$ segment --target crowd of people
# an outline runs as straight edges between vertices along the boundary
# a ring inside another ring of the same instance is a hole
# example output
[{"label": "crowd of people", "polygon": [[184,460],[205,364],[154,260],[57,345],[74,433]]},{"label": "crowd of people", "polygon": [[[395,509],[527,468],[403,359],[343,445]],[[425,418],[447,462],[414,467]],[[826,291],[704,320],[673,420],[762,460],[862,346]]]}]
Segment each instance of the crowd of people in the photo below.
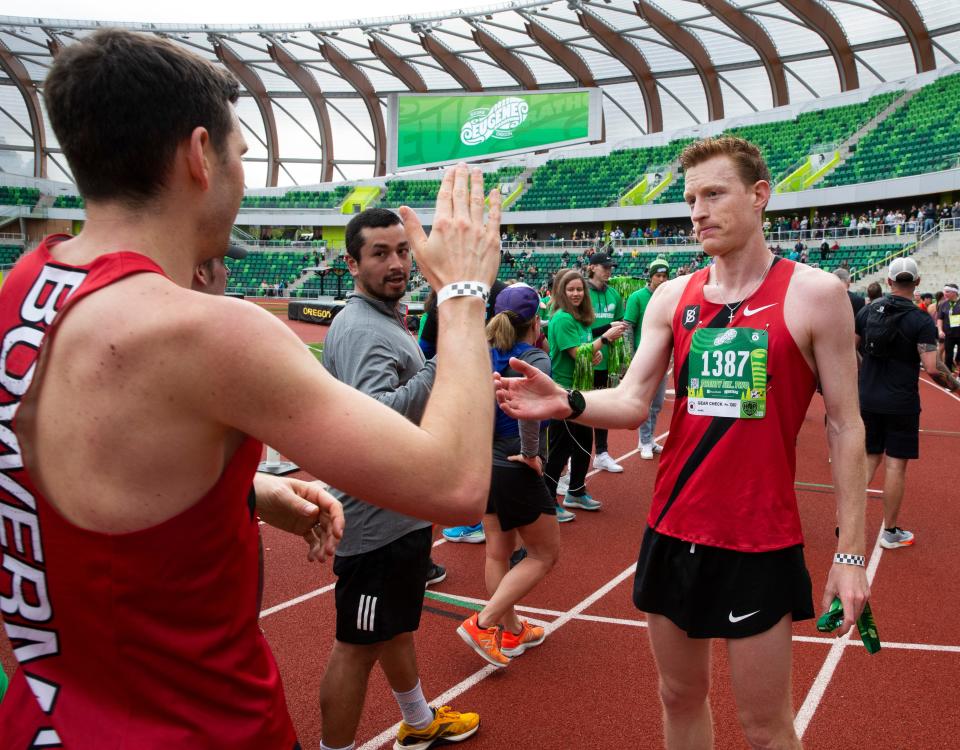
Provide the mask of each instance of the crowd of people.
[{"label": "crowd of people", "polygon": [[[607,429],[637,430],[641,459],[660,460],[631,597],[649,624],[668,748],[708,748],[713,736],[710,700],[712,638],[728,642],[728,673],[746,740],[754,747],[796,748],[791,678],[792,623],[816,616],[795,491],[796,438],[817,388],[823,393],[836,494],[837,544],[819,607],[842,601],[841,636],[851,628],[870,597],[865,570],[865,494],[868,472],[915,458],[917,365],[951,391],[960,384],[935,350],[938,337],[953,362],[960,342],[958,289],[949,284],[935,320],[912,303],[920,272],[909,257],[890,264],[887,294],[855,315],[841,278],[771,253],[762,231],[771,178],[758,148],[736,137],[709,138],[689,145],[681,155],[693,229],[711,263],[671,278],[667,260],[649,263],[646,287],[624,299],[609,283],[615,260],[601,249],[554,277],[545,337],[540,295],[530,286],[495,284],[500,257],[500,194],[483,195],[482,172],[459,164],[444,172],[429,236],[414,211],[371,209],[353,216],[346,230],[346,263],[356,287],[329,329],[322,366],[283,323],[258,306],[223,297],[230,228],[242,199],[244,138],[235,110],[239,85],[221,68],[159,37],[102,29],[62,50],[44,84],[50,120],[86,203],[87,219],[78,236],[49,236],[11,271],[0,293],[4,367],[0,387],[0,435],[7,451],[0,500],[4,624],[20,666],[0,707],[3,747],[299,749],[275,660],[258,625],[262,568],[258,519],[305,539],[311,560],[334,556],[336,625],[319,699],[322,750],[353,750],[373,665],[386,674],[401,719],[394,747],[418,750],[471,738],[481,727],[478,713],[427,704],[412,636],[420,625],[424,588],[440,575],[430,557],[435,523],[456,535],[480,521],[488,602],[456,629],[467,646],[500,669],[547,639],[544,629],[519,617],[514,606],[550,573],[562,549],[558,522],[604,508],[586,489],[586,467],[623,472],[607,451]],[[414,258],[434,294],[417,343],[401,313]],[[265,442],[335,489],[255,472]],[[654,440],[671,360],[676,401],[665,446]],[[910,545],[891,491],[882,543],[890,549]],[[885,410],[884,389],[898,391],[900,412]],[[751,482],[743,483],[741,457],[751,453]]]}]

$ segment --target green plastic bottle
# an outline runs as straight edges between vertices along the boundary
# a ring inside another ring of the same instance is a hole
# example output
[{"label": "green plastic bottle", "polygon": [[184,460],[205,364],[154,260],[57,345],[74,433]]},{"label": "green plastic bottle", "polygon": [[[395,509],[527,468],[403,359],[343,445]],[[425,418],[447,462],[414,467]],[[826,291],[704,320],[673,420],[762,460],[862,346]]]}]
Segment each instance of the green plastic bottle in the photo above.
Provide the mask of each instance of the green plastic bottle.
[{"label": "green plastic bottle", "polygon": [[[856,625],[863,643],[869,654],[874,654],[882,648],[875,621],[869,603],[866,603],[860,617],[856,620]],[[841,602],[839,598],[835,598],[827,612],[823,613],[817,621],[817,629],[821,632],[831,632],[836,629],[842,624],[844,616]]]}]

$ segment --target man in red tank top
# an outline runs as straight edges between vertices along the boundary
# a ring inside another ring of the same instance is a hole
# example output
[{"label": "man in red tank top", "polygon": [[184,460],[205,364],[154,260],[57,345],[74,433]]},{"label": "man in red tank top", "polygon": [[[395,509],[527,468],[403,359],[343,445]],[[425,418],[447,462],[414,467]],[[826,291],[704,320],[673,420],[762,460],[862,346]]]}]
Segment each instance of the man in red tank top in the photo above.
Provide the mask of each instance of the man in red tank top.
[{"label": "man in red tank top", "polygon": [[[275,662],[257,623],[257,518],[309,538],[315,558],[332,553],[344,519],[339,504],[310,484],[254,475],[264,442],[353,495],[377,497],[384,507],[439,523],[473,523],[485,508],[491,456],[474,448],[492,440],[493,405],[489,403],[489,360],[483,328],[483,292],[495,277],[499,254],[499,194],[490,194],[490,220],[484,225],[481,173],[458,166],[444,174],[430,238],[411,211],[402,212],[410,244],[429,283],[440,292],[438,349],[459,351],[439,364],[432,396],[419,426],[330,377],[287,326],[254,304],[189,290],[196,267],[224,255],[243,191],[245,144],[234,108],[239,86],[225,70],[158,37],[105,29],[62,48],[43,87],[49,118],[86,204],[86,221],[79,236],[50,236],[18,262],[0,291],[0,611],[19,666],[0,708],[0,749],[54,748],[291,750],[296,741]],[[438,464],[449,467],[442,485],[432,481]]]},{"label": "man in red tank top", "polygon": [[841,535],[822,601],[824,610],[839,595],[846,615],[840,633],[852,627],[869,595],[863,562],[865,493],[862,426],[858,410],[852,312],[842,284],[828,273],[773,256],[765,244],[762,229],[763,212],[770,195],[770,176],[758,148],[740,139],[725,137],[695,142],[680,155],[686,178],[685,196],[697,237],[714,261],[710,267],[662,284],[651,299],[644,321],[640,346],[619,388],[583,394],[562,391],[519,362],[510,364],[526,377],[499,381],[496,394],[504,411],[518,418],[565,418],[600,427],[634,429],[640,424],[673,353],[676,399],[669,437],[662,455],[635,580],[634,603],[647,614],[650,638],[659,672],[668,748],[712,748],[712,727],[709,698],[711,638],[727,638],[731,680],[744,732],[751,746],[797,748],[791,700],[791,622],[814,615],[794,489],[795,441],[818,379],[823,384]]}]

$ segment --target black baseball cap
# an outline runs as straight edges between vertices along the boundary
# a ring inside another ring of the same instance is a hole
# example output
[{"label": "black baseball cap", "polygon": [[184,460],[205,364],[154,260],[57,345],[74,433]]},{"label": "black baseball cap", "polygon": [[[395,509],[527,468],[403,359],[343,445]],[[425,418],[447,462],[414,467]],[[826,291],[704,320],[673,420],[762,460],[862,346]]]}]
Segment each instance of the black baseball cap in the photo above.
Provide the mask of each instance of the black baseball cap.
[{"label": "black baseball cap", "polygon": [[234,242],[229,242],[226,257],[237,259],[242,259],[247,257],[248,253],[244,247]]},{"label": "black baseball cap", "polygon": [[615,267],[616,263],[612,259],[608,253],[604,252],[598,252],[591,255],[589,259],[589,265],[599,265],[607,267]]}]

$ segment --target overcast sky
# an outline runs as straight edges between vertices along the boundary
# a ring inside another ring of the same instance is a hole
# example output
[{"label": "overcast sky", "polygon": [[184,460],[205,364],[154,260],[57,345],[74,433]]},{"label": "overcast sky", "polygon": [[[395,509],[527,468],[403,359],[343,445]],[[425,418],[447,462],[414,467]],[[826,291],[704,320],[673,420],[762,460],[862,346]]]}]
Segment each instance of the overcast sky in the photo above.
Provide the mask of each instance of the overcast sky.
[{"label": "overcast sky", "polygon": [[502,0],[466,2],[463,6],[455,5],[454,0],[403,0],[402,4],[393,0],[364,0],[353,7],[346,3],[297,0],[272,0],[268,2],[248,3],[227,2],[223,0],[166,0],[162,3],[139,3],[128,0],[8,0],[0,11],[2,15],[48,18],[89,20],[144,21],[161,23],[322,23],[416,13],[434,13],[457,7],[473,8],[500,4]]}]

